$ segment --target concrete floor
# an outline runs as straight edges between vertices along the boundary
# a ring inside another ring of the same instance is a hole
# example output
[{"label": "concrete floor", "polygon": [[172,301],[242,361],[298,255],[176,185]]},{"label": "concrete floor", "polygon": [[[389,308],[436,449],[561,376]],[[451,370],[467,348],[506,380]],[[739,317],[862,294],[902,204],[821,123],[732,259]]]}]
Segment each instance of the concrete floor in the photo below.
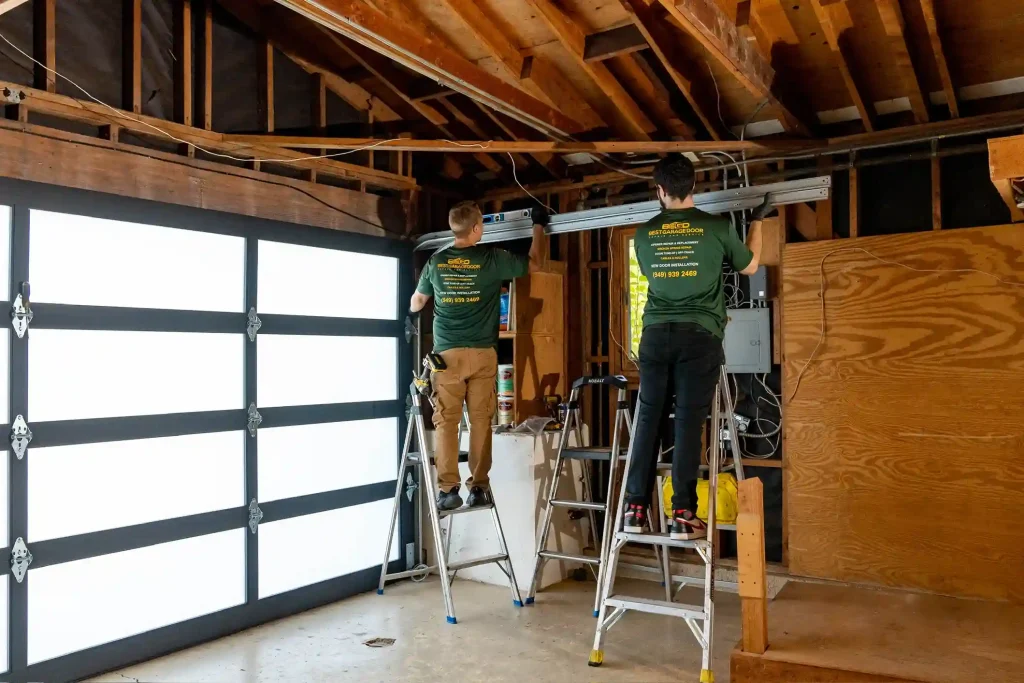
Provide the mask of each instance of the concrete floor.
[{"label": "concrete floor", "polygon": [[[684,622],[669,617],[630,613],[612,629],[604,644],[605,662],[599,669],[587,666],[596,624],[592,614],[594,582],[565,582],[540,593],[535,605],[521,609],[513,607],[508,589],[469,581],[455,581],[454,598],[459,624],[445,624],[440,584],[434,579],[422,583],[402,582],[389,586],[385,595],[365,594],[94,679],[103,682],[145,681],[149,682],[232,683],[297,681],[343,683],[390,681],[421,683],[456,681],[659,682],[698,681],[701,650]],[[714,674],[718,683],[728,682],[729,653],[740,637],[740,607],[737,595],[719,592],[716,598]],[[664,596],[658,583],[624,579],[616,583],[620,592],[655,598]],[[700,601],[703,593],[688,587],[678,599],[692,604]],[[396,639],[390,647],[370,648],[362,643],[376,637]]]}]

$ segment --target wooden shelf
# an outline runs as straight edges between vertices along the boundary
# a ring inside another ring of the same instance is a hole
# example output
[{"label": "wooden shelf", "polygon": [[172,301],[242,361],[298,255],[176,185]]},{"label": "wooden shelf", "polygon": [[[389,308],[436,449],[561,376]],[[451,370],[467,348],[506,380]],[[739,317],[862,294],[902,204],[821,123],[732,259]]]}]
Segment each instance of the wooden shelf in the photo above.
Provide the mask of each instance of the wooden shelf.
[{"label": "wooden shelf", "polygon": [[499,339],[513,339],[517,336],[517,332],[513,331],[499,331]]}]

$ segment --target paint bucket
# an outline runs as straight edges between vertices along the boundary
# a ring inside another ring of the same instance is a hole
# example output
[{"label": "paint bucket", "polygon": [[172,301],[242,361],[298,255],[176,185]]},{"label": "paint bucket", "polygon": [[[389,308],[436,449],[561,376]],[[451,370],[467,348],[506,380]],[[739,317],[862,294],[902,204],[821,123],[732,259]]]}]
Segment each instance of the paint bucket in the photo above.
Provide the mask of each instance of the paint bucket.
[{"label": "paint bucket", "polygon": [[513,365],[509,364],[507,365],[498,365],[497,372],[497,394],[499,397],[506,396],[514,396],[514,380]]},{"label": "paint bucket", "polygon": [[512,425],[514,420],[514,398],[506,396],[500,396],[497,401],[498,409],[498,425]]}]

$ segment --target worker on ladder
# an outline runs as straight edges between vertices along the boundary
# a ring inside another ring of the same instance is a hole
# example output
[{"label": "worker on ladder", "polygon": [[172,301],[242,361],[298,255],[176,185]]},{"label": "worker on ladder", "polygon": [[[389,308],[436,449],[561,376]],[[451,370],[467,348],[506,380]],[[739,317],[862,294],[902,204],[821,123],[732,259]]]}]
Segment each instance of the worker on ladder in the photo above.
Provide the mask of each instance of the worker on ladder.
[{"label": "worker on ladder", "polygon": [[701,460],[701,435],[714,395],[724,357],[723,346],[726,312],[722,272],[724,262],[746,276],[758,269],[762,240],[761,221],[772,209],[769,196],[753,213],[745,246],[726,218],[705,213],[694,206],[695,169],[684,155],[672,155],[657,162],[653,176],[663,210],[635,231],[635,249],[639,266],[649,285],[639,352],[640,391],[632,466],[629,471],[623,525],[625,532],[642,533],[647,523],[645,516],[656,473],[656,442],[671,379],[675,387],[674,444],[672,466],[672,499],[671,539],[684,540],[704,538],[707,527],[696,515],[696,482]]},{"label": "worker on ladder", "polygon": [[483,214],[475,202],[465,201],[454,206],[449,213],[449,224],[454,236],[454,244],[432,255],[422,272],[416,291],[411,298],[409,316],[412,323],[431,297],[435,297],[433,328],[433,350],[443,358],[447,370],[432,375],[438,494],[436,504],[441,512],[461,508],[458,436],[464,401],[468,408],[470,428],[468,497],[467,504],[471,507],[490,505],[489,472],[491,465],[491,422],[496,406],[497,349],[499,326],[500,291],[503,283],[541,269],[541,241],[549,218],[543,209],[533,209],[533,235],[528,259],[498,248],[478,246],[483,236]]}]

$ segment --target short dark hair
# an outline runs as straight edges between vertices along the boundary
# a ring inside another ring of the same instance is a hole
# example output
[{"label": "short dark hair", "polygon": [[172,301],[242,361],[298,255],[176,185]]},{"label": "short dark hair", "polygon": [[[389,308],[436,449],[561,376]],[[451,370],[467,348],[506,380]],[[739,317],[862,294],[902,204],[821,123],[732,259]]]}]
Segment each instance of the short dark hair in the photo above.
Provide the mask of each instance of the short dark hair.
[{"label": "short dark hair", "polygon": [[694,166],[690,159],[681,154],[671,154],[657,162],[654,168],[653,175],[654,182],[663,189],[666,194],[673,199],[682,200],[694,192],[695,184],[695,171]]}]

